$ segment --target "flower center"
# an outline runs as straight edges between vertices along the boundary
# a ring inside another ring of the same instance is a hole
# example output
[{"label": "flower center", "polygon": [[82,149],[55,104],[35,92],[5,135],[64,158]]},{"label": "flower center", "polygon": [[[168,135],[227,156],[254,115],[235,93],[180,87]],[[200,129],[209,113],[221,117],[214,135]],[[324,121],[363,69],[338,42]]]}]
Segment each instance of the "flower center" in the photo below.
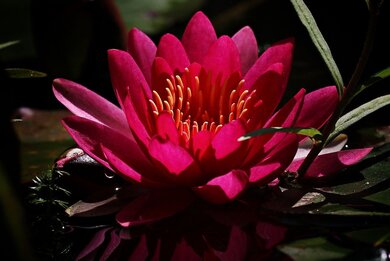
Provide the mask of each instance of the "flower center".
[{"label": "flower center", "polygon": [[251,91],[245,90],[239,93],[244,80],[231,81],[227,80],[222,84],[212,84],[209,77],[204,77],[207,79],[202,79],[198,76],[190,76],[189,70],[186,68],[182,76],[178,75],[170,77],[166,79],[167,85],[162,94],[153,89],[153,98],[148,100],[155,118],[156,119],[162,111],[168,112],[172,117],[180,134],[187,141],[194,135],[200,131],[206,130],[211,132],[216,133],[221,129],[223,125],[239,118],[245,122],[249,122],[249,113],[254,104],[254,97],[256,90]]}]

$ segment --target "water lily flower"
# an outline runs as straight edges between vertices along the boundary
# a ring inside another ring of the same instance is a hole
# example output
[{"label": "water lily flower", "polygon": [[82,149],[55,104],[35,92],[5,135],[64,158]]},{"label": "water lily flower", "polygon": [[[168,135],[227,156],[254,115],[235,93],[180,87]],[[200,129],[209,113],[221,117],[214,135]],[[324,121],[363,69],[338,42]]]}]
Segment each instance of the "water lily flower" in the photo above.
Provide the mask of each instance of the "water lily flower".
[{"label": "water lily flower", "polygon": [[294,44],[293,38],[275,43],[259,56],[257,42],[251,27],[245,26],[232,37],[225,35],[218,37],[209,19],[201,12],[197,12],[189,22],[180,40],[172,34],[165,34],[156,46],[148,36],[138,29],[132,29],[128,35],[128,51],[109,49],[108,56],[112,84],[120,107],[114,104],[85,87],[65,79],[54,79],[53,90],[56,98],[75,115],[63,119],[63,125],[82,150],[105,167],[131,183],[146,188],[149,192],[133,200],[119,210],[116,216],[117,221],[125,227],[152,222],[172,215],[184,209],[197,198],[213,204],[223,204],[234,200],[250,187],[264,185],[278,177],[291,163],[297,151],[300,138],[294,134],[279,133],[262,136],[239,142],[238,138],[249,132],[260,128],[297,126],[320,128],[330,116],[339,100],[335,86],[328,86],[309,93],[302,89],[281,107],[280,103],[286,88],[291,67]]}]

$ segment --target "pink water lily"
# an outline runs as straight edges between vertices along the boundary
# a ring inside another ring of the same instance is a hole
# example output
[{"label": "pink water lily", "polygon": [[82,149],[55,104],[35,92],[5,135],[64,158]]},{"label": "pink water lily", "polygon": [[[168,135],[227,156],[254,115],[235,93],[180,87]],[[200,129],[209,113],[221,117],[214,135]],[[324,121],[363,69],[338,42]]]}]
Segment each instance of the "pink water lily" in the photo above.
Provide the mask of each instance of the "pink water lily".
[{"label": "pink water lily", "polygon": [[80,148],[101,164],[131,183],[147,188],[151,191],[130,202],[117,213],[117,221],[124,227],[156,221],[174,214],[185,208],[197,197],[214,204],[223,204],[235,199],[251,186],[264,185],[278,177],[291,163],[297,151],[300,138],[293,134],[280,133],[258,137],[241,142],[237,139],[248,132],[261,128],[298,126],[320,128],[330,116],[339,100],[335,86],[328,86],[309,93],[302,89],[283,106],[278,106],[285,91],[291,66],[294,43],[292,39],[287,39],[274,44],[258,57],[258,47],[253,31],[245,26],[232,37],[224,36],[218,37],[209,19],[201,12],[197,12],[189,22],[181,39],[166,33],[156,46],[149,37],[136,28],[129,32],[128,51],[108,50],[109,65],[112,83],[120,108],[87,88],[65,79],[56,79],[53,84],[54,93],[58,100],[76,115],[63,119],[63,124]]}]

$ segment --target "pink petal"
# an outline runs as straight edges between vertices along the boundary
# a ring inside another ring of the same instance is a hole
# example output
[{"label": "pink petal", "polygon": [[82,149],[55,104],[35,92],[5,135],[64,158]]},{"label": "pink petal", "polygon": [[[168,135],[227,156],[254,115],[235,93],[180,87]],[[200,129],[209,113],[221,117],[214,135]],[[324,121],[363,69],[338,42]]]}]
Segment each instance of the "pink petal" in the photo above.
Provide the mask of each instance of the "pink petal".
[{"label": "pink petal", "polygon": [[120,151],[131,151],[133,156],[140,162],[138,163],[141,168],[145,165],[146,166],[148,161],[143,153],[139,148],[138,144],[133,140],[110,128],[93,121],[76,116],[70,116],[63,119],[62,123],[66,129],[81,149],[85,151],[87,154],[106,167],[112,169],[108,163],[101,149],[100,143],[109,148],[114,148]]},{"label": "pink petal", "polygon": [[[331,142],[324,147],[319,154],[321,155],[324,154],[341,151],[344,147],[347,142],[348,138],[346,134],[340,134]],[[313,146],[313,141],[309,138],[308,137],[300,141],[297,153],[294,157],[294,161],[295,160],[306,157],[312,148]]]},{"label": "pink petal", "polygon": [[148,100],[152,98],[152,93],[149,86],[148,86],[142,73],[130,54],[126,52],[118,50],[109,50],[108,55],[109,65],[112,83],[119,101],[123,109],[126,114],[127,120],[131,130],[138,135],[137,139],[141,140],[144,145],[149,138],[149,133],[154,129],[154,121],[151,117],[152,113]]},{"label": "pink petal", "polygon": [[206,162],[211,159],[211,158],[214,154],[214,152],[211,146],[211,142],[214,135],[211,132],[207,131],[200,131],[194,135],[190,141],[191,142],[190,146],[191,152],[195,159],[200,162]]},{"label": "pink petal", "polygon": [[[364,148],[362,149],[357,149],[345,150],[337,152],[327,154],[319,155],[313,162],[305,174],[304,178],[315,178],[334,175],[338,173],[341,170],[347,167],[355,164],[364,158],[367,154],[371,152],[372,148]],[[300,159],[293,162],[288,168],[289,171],[294,172],[298,170],[304,159]]]},{"label": "pink petal", "polygon": [[213,26],[210,21],[207,17],[203,12],[198,11],[191,19],[188,24],[183,34],[182,39],[182,43],[186,50],[191,63],[194,62],[202,63],[204,58],[208,51],[210,47],[217,39],[217,37]]},{"label": "pink petal", "polygon": [[263,74],[265,70],[275,63],[282,63],[284,69],[283,80],[281,85],[283,90],[282,92],[283,94],[286,86],[291,67],[293,53],[294,43],[293,39],[286,39],[288,40],[281,41],[275,44],[269,48],[259,57],[255,63],[244,76],[246,86],[252,86],[256,81],[259,77],[259,75]]},{"label": "pink petal", "polygon": [[134,250],[132,251],[130,257],[129,255],[128,261],[132,261],[147,260],[147,259],[150,255],[149,248],[148,250],[147,240],[145,234],[142,234],[138,243]]},{"label": "pink petal", "polygon": [[246,187],[248,180],[247,174],[241,170],[233,170],[228,173],[222,176],[217,177],[209,181],[207,184],[193,188],[193,191],[199,196],[205,200],[211,203],[218,204],[223,204],[233,200],[239,196],[241,192],[243,192]]},{"label": "pink petal", "polygon": [[135,28],[129,31],[128,38],[128,51],[134,59],[138,65],[144,76],[149,85],[151,84],[151,67],[154,59],[156,55],[156,51],[157,49],[155,45],[151,39],[144,33]]},{"label": "pink petal", "polygon": [[198,164],[188,152],[183,147],[176,145],[172,142],[168,140],[163,140],[158,137],[153,137],[149,145],[149,152],[151,156],[155,161],[162,169],[163,173],[169,178],[177,184],[192,185],[202,181],[204,178],[202,174]]},{"label": "pink petal", "polygon": [[[151,137],[150,136],[151,131],[152,127],[151,126],[147,127],[145,126],[145,122],[143,122],[140,118],[144,117],[146,113],[142,114],[138,114],[135,109],[130,97],[131,96],[126,96],[124,101],[123,103],[124,109],[127,119],[129,126],[135,137],[137,141],[138,141],[143,145],[143,149],[147,148],[148,145]],[[141,117],[138,116],[141,115]]]},{"label": "pink petal", "polygon": [[108,51],[108,59],[111,78],[112,84],[113,86],[119,101],[122,105],[124,98],[128,95],[129,91],[131,95],[135,95],[138,97],[132,101],[136,104],[135,108],[140,109],[146,106],[139,102],[148,99],[152,99],[152,93],[144,77],[142,72],[137,64],[131,55],[127,52],[119,50],[112,49]]},{"label": "pink petal", "polygon": [[218,260],[230,261],[243,260],[247,260],[249,242],[248,241],[248,237],[246,233],[241,229],[236,226],[233,226],[230,232],[230,236],[228,245],[225,251],[224,252],[216,250],[214,250],[214,252],[218,258]]},{"label": "pink petal", "polygon": [[243,124],[240,120],[236,120],[224,125],[216,135],[212,141],[212,147],[215,152],[215,157],[218,161],[227,157],[238,150],[242,145],[243,147],[243,142],[237,141],[239,137],[243,136],[246,132],[246,130]]},{"label": "pink petal", "polygon": [[106,236],[105,234],[112,228],[104,228],[100,230],[93,236],[92,240],[87,244],[87,245],[79,254],[76,258],[76,260],[81,260],[89,255],[98,249],[104,242]]},{"label": "pink petal", "polygon": [[264,244],[264,248],[269,249],[270,249],[277,245],[285,239],[287,234],[288,229],[286,227],[271,223],[260,221],[256,224],[256,233],[262,240]]},{"label": "pink petal", "polygon": [[243,124],[240,120],[236,120],[224,125],[220,130],[215,136],[211,144],[214,151],[214,157],[216,161],[212,166],[215,174],[220,174],[225,173],[229,170],[242,165],[242,160],[245,156],[245,150],[248,144],[247,142],[239,142],[238,138],[242,136],[247,132]]},{"label": "pink petal", "polygon": [[296,123],[296,126],[303,127],[307,127],[320,128],[327,121],[334,111],[338,103],[339,99],[336,87],[334,86],[329,86],[314,91],[309,93],[305,96],[302,108]]},{"label": "pink petal", "polygon": [[194,200],[193,194],[188,191],[182,190],[168,189],[166,190],[154,190],[147,194],[137,198],[131,202],[119,212],[116,214],[116,219],[119,224],[124,227],[129,227],[136,226],[153,222],[172,216],[188,207]]},{"label": "pink petal", "polygon": [[116,130],[127,136],[131,137],[132,135],[128,126],[125,115],[121,109],[104,98],[83,86],[68,80],[62,79],[55,79],[53,82],[53,92],[57,99],[73,113],[78,116],[100,123]]},{"label": "pink petal", "polygon": [[237,47],[231,38],[225,36],[221,36],[217,41],[213,43],[208,52],[204,60],[203,65],[207,73],[211,74],[211,83],[216,83],[217,77],[221,77],[220,83],[225,82],[231,74],[241,71],[240,56]]},{"label": "pink petal", "polygon": [[159,114],[159,115],[157,119],[157,133],[162,139],[171,141],[174,145],[179,145],[179,135],[174,121],[172,117],[168,112],[164,111]]},{"label": "pink petal", "polygon": [[[257,100],[255,101],[261,100],[261,112],[256,115],[254,110],[250,117],[254,124],[255,128],[259,128],[264,125],[265,121],[270,117],[279,104],[285,91],[282,89],[283,75],[284,71],[283,64],[279,63],[275,63],[270,66],[264,73],[260,75],[256,82],[247,90],[251,91],[256,90],[256,93],[253,97]],[[248,89],[243,87],[242,92],[244,89]]]},{"label": "pink petal", "polygon": [[275,147],[271,151],[260,163],[250,169],[249,182],[258,185],[263,185],[267,184],[272,181],[280,175],[289,165],[293,159],[297,149],[298,143],[297,136],[293,134],[290,134],[285,138]]},{"label": "pink petal", "polygon": [[[275,113],[272,117],[264,126],[265,128],[274,127],[280,127],[287,128],[291,127],[296,126],[296,121],[303,104],[304,94],[305,96],[305,90],[301,89],[298,93],[285,104],[279,111]],[[264,146],[264,151],[266,152],[270,149],[282,139],[286,134],[282,133],[276,133]]]},{"label": "pink petal", "polygon": [[116,233],[119,233],[115,230],[112,230],[110,234],[110,239],[103,253],[100,258],[100,260],[109,260],[110,257],[119,245],[121,242],[121,240],[118,234]]},{"label": "pink petal", "polygon": [[245,75],[252,65],[256,62],[258,55],[259,49],[258,51],[258,46],[256,38],[252,30],[249,26],[245,26],[235,34],[232,38],[238,49],[240,54],[241,68],[242,74]]},{"label": "pink petal", "polygon": [[146,166],[143,169],[135,170],[136,166],[140,164],[136,160],[137,155],[135,153],[127,151],[127,154],[119,153],[117,148],[113,148],[116,150],[113,150],[102,145],[102,150],[110,165],[116,171],[114,172],[118,174],[125,179],[133,183],[140,184],[144,187],[151,187],[156,188],[167,187],[170,185],[166,181],[157,175],[158,171],[152,165]]},{"label": "pink petal", "polygon": [[167,61],[163,58],[160,57],[156,57],[153,63],[152,68],[152,86],[153,90],[157,92],[163,100],[165,100],[167,96],[165,87],[166,88],[168,86],[167,79],[171,79],[172,78],[174,74],[170,66]]},{"label": "pink petal", "polygon": [[183,239],[178,243],[177,242],[175,249],[171,258],[172,261],[180,261],[184,260],[189,261],[194,261],[199,260],[199,261],[203,260],[195,251],[186,241],[187,240]]},{"label": "pink petal", "polygon": [[157,56],[164,58],[168,63],[172,69],[176,74],[181,73],[187,68],[190,64],[187,54],[182,44],[179,39],[177,39],[174,35],[170,34],[166,34],[161,37],[159,44],[157,48]]},{"label": "pink petal", "polygon": [[[305,92],[303,88],[289,101],[277,112],[268,121],[264,126],[264,128],[275,127],[289,127],[293,126],[300,110],[301,109]],[[277,133],[270,135],[264,135],[257,137],[252,138],[250,141],[249,150],[246,155],[245,164],[255,164],[262,158],[264,153],[267,153],[282,141],[288,134],[284,133]]]}]

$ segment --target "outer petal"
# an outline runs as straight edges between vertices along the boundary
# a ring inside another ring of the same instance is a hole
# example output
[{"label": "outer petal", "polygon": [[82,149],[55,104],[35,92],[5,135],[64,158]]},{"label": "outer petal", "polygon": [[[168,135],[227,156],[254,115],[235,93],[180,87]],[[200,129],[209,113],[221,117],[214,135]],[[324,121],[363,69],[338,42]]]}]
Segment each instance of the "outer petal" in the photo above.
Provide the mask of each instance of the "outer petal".
[{"label": "outer petal", "polygon": [[286,169],[292,161],[297,150],[298,144],[297,135],[290,134],[277,146],[270,152],[264,160],[257,165],[251,168],[250,171],[249,182],[258,185],[264,185],[272,181]]},{"label": "outer petal", "polygon": [[170,186],[168,182],[161,177],[159,177],[157,170],[150,165],[143,169],[138,172],[134,169],[134,166],[137,162],[128,163],[130,157],[125,157],[128,155],[134,155],[134,153],[128,153],[124,155],[123,153],[119,153],[113,150],[102,145],[102,150],[109,163],[112,168],[116,170],[115,172],[119,174],[126,180],[136,183],[140,184],[144,187],[151,187],[155,188],[168,187]]},{"label": "outer petal", "polygon": [[[145,79],[142,72],[137,64],[131,55],[127,52],[119,50],[112,49],[108,51],[108,57],[111,80],[115,91],[119,101],[122,105],[124,99],[128,94],[128,93],[137,95],[137,99],[134,99],[137,109],[141,109],[143,106],[138,100],[152,99],[152,92]],[[144,96],[146,98],[139,99]]]},{"label": "outer petal", "polygon": [[252,86],[256,81],[259,77],[259,75],[263,74],[265,70],[275,63],[283,63],[284,72],[282,86],[283,93],[284,93],[291,67],[293,51],[294,43],[292,39],[288,39],[283,41],[282,41],[275,44],[266,50],[258,59],[255,63],[249,70],[244,77],[245,81],[245,86]]},{"label": "outer petal", "polygon": [[214,83],[217,81],[217,77],[221,77],[220,81],[221,83],[225,82],[231,74],[241,71],[240,56],[237,47],[230,37],[222,36],[210,47],[206,57],[204,58],[203,66],[208,74],[209,72],[211,76],[211,82]]},{"label": "outer petal", "polygon": [[119,212],[116,214],[116,219],[119,224],[124,227],[129,227],[154,222],[173,215],[183,210],[193,202],[194,198],[193,194],[188,191],[171,189],[166,190],[155,190],[147,194],[137,198],[131,202]]},{"label": "outer petal", "polygon": [[223,204],[233,200],[245,189],[248,181],[247,175],[244,171],[240,170],[233,170],[228,173],[222,176],[217,177],[209,181],[207,184],[193,188],[193,191],[199,196],[205,200],[212,203],[217,204]]},{"label": "outer petal", "polygon": [[189,153],[183,148],[167,140],[163,140],[158,137],[153,137],[149,145],[149,152],[153,159],[159,164],[163,171],[167,176],[169,178],[177,184],[189,185],[193,185],[199,182],[203,181],[204,178],[200,169],[197,163]]},{"label": "outer petal", "polygon": [[[115,91],[119,101],[124,111],[126,112],[125,99],[130,98],[134,112],[139,115],[143,115],[139,119],[149,132],[154,127],[152,122],[149,104],[147,101],[152,98],[152,92],[138,66],[130,54],[126,52],[118,50],[108,50],[108,56],[111,79]],[[127,118],[130,124],[131,119]]]},{"label": "outer petal", "polygon": [[179,39],[177,39],[174,35],[170,34],[166,34],[161,37],[157,50],[157,56],[164,58],[168,63],[172,69],[176,73],[182,73],[186,67],[188,67],[190,64],[187,54]]},{"label": "outer petal", "polygon": [[235,34],[232,38],[232,39],[236,45],[239,51],[241,64],[241,71],[244,76],[249,69],[256,61],[258,57],[258,46],[255,35],[254,34],[252,30],[249,26],[245,26]]},{"label": "outer petal", "polygon": [[337,91],[336,86],[329,86],[314,91],[309,93],[305,96],[302,108],[296,123],[296,126],[303,127],[309,127],[320,128],[327,121],[334,111],[338,103],[338,95]]},{"label": "outer petal", "polygon": [[53,83],[53,92],[57,99],[73,113],[78,116],[100,123],[116,130],[127,136],[132,137],[130,130],[127,123],[126,118],[122,110],[107,100],[90,90],[81,85],[65,79],[55,79]]},{"label": "outer petal", "polygon": [[187,26],[184,32],[182,37],[182,41],[183,45],[186,50],[191,63],[194,62],[202,63],[204,58],[208,51],[210,47],[217,39],[217,37],[213,26],[208,18],[203,13],[199,11],[192,17]]},{"label": "outer petal", "polygon": [[[305,174],[304,178],[316,178],[333,175],[340,171],[348,166],[354,165],[366,156],[373,148],[364,148],[362,149],[358,149],[346,150],[338,152],[320,155],[315,159]],[[299,160],[295,161],[288,167],[288,170],[293,172],[298,170],[304,159]]]},{"label": "outer petal", "polygon": [[[151,118],[150,107],[148,100],[152,98],[152,92],[138,66],[129,53],[118,50],[109,50],[108,53],[110,73],[113,86],[119,101],[125,113],[131,129],[144,144],[147,141],[149,133],[154,129],[154,123]],[[134,126],[134,122],[138,125]]]},{"label": "outer petal", "polygon": [[147,128],[141,118],[145,116],[145,113],[139,117],[139,115],[134,107],[134,105],[131,100],[131,98],[129,95],[125,97],[124,104],[125,112],[129,126],[133,133],[137,141],[138,141],[143,145],[143,149],[147,148],[149,142],[151,137],[150,136],[151,130],[150,132],[151,127]]},{"label": "outer petal", "polygon": [[151,67],[154,59],[156,55],[156,51],[157,49],[153,41],[144,33],[135,28],[129,31],[128,38],[128,51],[134,59],[138,65],[144,76],[149,85],[151,84]]},{"label": "outer petal", "polygon": [[137,169],[150,169],[151,165],[149,160],[148,160],[140,149],[137,143],[118,132],[106,126],[90,120],[76,116],[70,116],[63,119],[63,124],[66,129],[79,146],[90,156],[106,167],[112,170],[101,149],[101,144],[108,148],[113,148],[119,153],[126,153],[126,156],[129,162],[133,162]]}]

